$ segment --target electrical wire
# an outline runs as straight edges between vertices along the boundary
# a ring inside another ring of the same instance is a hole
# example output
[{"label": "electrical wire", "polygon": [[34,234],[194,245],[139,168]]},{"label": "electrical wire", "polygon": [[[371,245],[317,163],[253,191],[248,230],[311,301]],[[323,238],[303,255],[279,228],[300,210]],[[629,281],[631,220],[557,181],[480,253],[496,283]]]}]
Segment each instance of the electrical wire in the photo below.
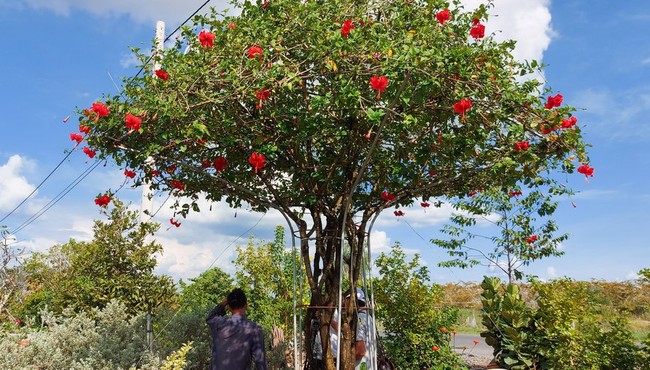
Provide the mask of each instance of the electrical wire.
[{"label": "electrical wire", "polygon": [[1,219],[0,218],[0,223],[4,221],[16,211],[29,199],[37,192],[40,188],[69,157],[76,147],[78,145],[74,145],[76,146],[70,151],[64,157],[55,167],[37,186],[25,199],[20,202],[17,206]]},{"label": "electrical wire", "polygon": [[14,234],[14,235],[22,230],[38,219],[41,216],[57,203],[71,191],[94,170],[102,162],[97,161],[90,167],[85,170],[71,183],[67,186],[60,192],[57,195],[38,211],[26,220],[10,233]]}]

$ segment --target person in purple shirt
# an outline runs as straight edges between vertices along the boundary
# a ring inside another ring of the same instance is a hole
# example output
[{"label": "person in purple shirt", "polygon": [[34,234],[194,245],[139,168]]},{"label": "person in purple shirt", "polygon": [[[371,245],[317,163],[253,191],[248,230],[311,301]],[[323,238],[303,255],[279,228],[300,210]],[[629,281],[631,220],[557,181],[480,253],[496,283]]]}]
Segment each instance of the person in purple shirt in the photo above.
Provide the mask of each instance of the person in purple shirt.
[{"label": "person in purple shirt", "polygon": [[[246,319],[247,301],[245,294],[241,289],[235,289],[210,312],[206,320],[212,334],[212,353],[210,370],[244,370],[250,368],[251,362],[255,363],[257,370],[267,370],[263,330],[258,324]],[[230,308],[231,316],[226,316],[226,307]]]}]

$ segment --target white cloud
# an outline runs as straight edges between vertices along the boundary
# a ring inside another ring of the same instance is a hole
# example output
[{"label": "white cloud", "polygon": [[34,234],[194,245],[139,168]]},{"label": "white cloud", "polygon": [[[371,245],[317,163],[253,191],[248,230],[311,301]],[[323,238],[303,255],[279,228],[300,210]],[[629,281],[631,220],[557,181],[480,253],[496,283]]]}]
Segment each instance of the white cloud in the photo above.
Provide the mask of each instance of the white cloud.
[{"label": "white cloud", "polygon": [[34,164],[30,161],[18,155],[12,155],[5,164],[0,166],[0,211],[5,212],[10,211],[29,195],[35,189],[34,185],[30,184],[23,174],[23,172],[28,172],[34,169]]},{"label": "white cloud", "polygon": [[[179,242],[178,240],[168,237],[156,237],[156,239],[164,248],[162,255],[157,256],[158,262],[156,272],[172,276],[176,280],[180,278],[186,280],[197,276],[209,268],[218,267],[227,272],[234,273],[234,268],[232,262],[235,256],[235,238],[217,235],[207,240],[204,238],[190,242]],[[245,240],[237,245],[245,244]]]},{"label": "white cloud", "polygon": [[[412,227],[423,227],[439,225],[447,221],[454,212],[455,211],[449,203],[442,203],[441,207],[435,207],[431,205],[427,208],[420,206],[421,200],[417,198],[412,206],[399,208],[406,214],[403,217]],[[393,227],[398,226],[402,217],[395,216],[394,213],[395,209],[391,207],[392,208],[385,209],[378,218],[375,225],[381,227]]]},{"label": "white cloud", "polygon": [[378,256],[380,253],[384,253],[390,251],[390,246],[391,240],[388,236],[386,232],[382,231],[372,231],[370,237],[370,241],[371,251],[373,258]]},{"label": "white cloud", "polygon": [[553,279],[557,277],[557,273],[556,268],[552,266],[548,266],[546,269],[546,273],[550,279]]},{"label": "white cloud", "polygon": [[[517,44],[513,54],[517,60],[542,60],[543,54],[548,47],[555,33],[551,25],[550,0],[500,0],[495,2],[495,7],[489,10],[489,20],[485,23],[486,29],[486,34],[495,34],[495,39],[499,41],[510,40],[515,40]],[[474,9],[484,2],[483,0],[462,0],[466,10]]]}]

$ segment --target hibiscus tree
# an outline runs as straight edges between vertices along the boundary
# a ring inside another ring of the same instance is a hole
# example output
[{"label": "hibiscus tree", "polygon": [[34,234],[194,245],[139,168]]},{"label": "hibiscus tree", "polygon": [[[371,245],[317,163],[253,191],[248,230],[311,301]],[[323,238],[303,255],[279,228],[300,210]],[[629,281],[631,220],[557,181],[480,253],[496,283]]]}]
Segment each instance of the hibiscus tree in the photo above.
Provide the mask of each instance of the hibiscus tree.
[{"label": "hibiscus tree", "polygon": [[[359,283],[362,254],[373,218],[387,207],[467,195],[477,189],[499,186],[506,188],[535,187],[558,172],[573,172],[576,164],[588,163],[578,125],[566,130],[541,131],[549,127],[561,127],[561,121],[570,117],[571,108],[564,105],[547,110],[538,80],[519,80],[518,75],[537,73],[537,63],[520,64],[511,57],[513,43],[496,43],[489,35],[476,41],[470,34],[477,21],[486,22],[486,6],[466,14],[457,4],[450,6],[450,18],[442,24],[435,17],[448,6],[443,2],[407,2],[390,0],[381,4],[363,2],[275,0],[267,2],[234,4],[242,10],[239,16],[208,15],[195,17],[196,26],[184,28],[176,46],[157,56],[169,78],[166,82],[153,76],[153,63],[144,65],[146,73],[128,81],[121,96],[107,96],[102,100],[110,112],[107,116],[82,115],[82,123],[92,128],[85,139],[101,158],[113,158],[119,165],[137,172],[136,185],[148,180],[154,189],[166,190],[179,197],[177,213],[182,216],[198,208],[199,195],[213,201],[225,200],[233,207],[249,206],[256,211],[279,210],[288,218],[297,234],[311,292],[311,306],[330,307],[337,306],[343,242],[351,248],[349,280],[353,287]],[[352,357],[353,302],[344,308],[343,335],[342,368],[351,368]],[[321,310],[322,323],[329,322],[333,308]],[[530,144],[523,155],[513,150],[518,142]],[[326,345],[327,367],[332,368],[332,355]],[[342,33],[342,26],[347,21],[355,26]],[[206,33],[214,34],[213,42],[206,42]],[[322,336],[327,337],[328,325],[322,325]],[[224,166],[208,166],[217,160]],[[382,194],[392,194],[390,203]]]}]

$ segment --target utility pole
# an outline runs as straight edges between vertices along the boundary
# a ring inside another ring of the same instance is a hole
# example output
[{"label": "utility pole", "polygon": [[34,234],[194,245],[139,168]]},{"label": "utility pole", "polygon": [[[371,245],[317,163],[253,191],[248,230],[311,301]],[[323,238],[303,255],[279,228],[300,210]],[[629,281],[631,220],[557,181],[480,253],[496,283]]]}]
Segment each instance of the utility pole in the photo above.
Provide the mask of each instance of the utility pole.
[{"label": "utility pole", "polygon": [[[140,223],[148,222],[153,217],[153,197],[150,184],[148,180],[145,180],[142,186],[142,191],[140,215]],[[164,48],[165,32],[165,23],[162,21],[157,21],[156,26],[156,38],[155,36],[156,44],[155,53],[162,52]],[[151,350],[153,343],[153,330],[151,318],[151,307],[149,307],[147,314],[147,327],[146,332],[148,350]],[[160,69],[160,63],[154,53],[154,71]],[[148,157],[147,162],[148,166],[153,167],[154,162],[152,157]]]}]

